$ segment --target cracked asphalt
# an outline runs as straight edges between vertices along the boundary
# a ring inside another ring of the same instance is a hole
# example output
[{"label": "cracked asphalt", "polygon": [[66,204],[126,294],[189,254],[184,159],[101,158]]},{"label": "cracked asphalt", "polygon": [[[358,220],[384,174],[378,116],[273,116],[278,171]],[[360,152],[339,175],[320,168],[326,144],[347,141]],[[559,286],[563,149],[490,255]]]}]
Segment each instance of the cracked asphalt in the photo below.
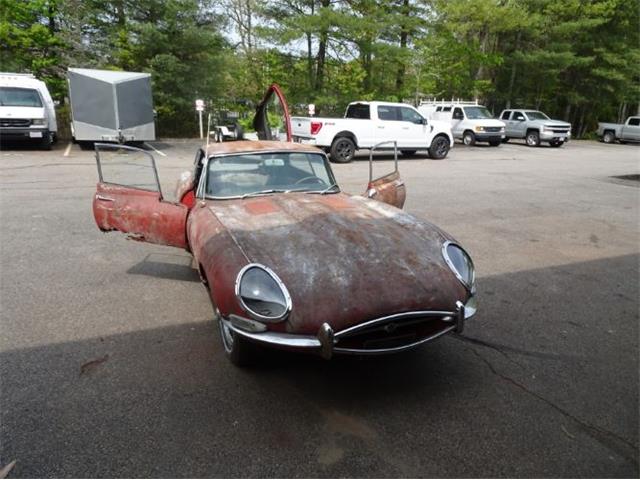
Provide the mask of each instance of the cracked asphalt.
[{"label": "cracked asphalt", "polygon": [[[102,234],[95,227],[90,206],[98,176],[92,154],[74,146],[66,157],[64,143],[51,152],[2,146],[0,165],[0,468],[14,460],[13,477],[638,477],[638,363],[640,191],[637,181],[611,178],[640,173],[640,147],[575,141],[559,149],[528,147],[510,142],[497,148],[456,146],[445,161],[433,161],[419,155],[399,162],[408,193],[406,210],[449,231],[472,253],[477,269],[480,311],[460,337],[449,336],[411,352],[389,357],[324,359],[276,352],[263,355],[255,369],[237,369],[225,359],[208,298],[185,251],[128,241],[116,233]],[[197,140],[154,142],[164,192],[172,192],[178,174],[192,165]],[[368,172],[365,153],[350,165],[333,165],[338,181],[347,192],[363,192]],[[390,155],[377,155],[376,171],[392,168]]]}]

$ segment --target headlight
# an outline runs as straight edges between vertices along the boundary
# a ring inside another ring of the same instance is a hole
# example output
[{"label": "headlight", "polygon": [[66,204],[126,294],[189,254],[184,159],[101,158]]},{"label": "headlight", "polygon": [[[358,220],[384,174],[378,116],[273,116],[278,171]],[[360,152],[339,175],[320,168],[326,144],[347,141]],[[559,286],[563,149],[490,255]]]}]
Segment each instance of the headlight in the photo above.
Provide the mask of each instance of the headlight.
[{"label": "headlight", "polygon": [[240,271],[236,279],[235,292],[242,306],[254,319],[265,322],[275,322],[284,320],[291,309],[291,299],[285,286],[273,271],[267,267],[257,264],[249,264]]},{"label": "headlight", "polygon": [[31,121],[32,125],[36,125],[40,126],[45,125],[45,120],[40,118],[38,119],[32,119]]},{"label": "headlight", "polygon": [[468,290],[472,292],[475,280],[475,273],[473,263],[469,255],[458,245],[452,242],[448,241],[443,244],[442,251],[445,261],[459,280],[463,283]]},{"label": "headlight", "polygon": [[505,127],[500,127],[500,132],[505,132]]},{"label": "headlight", "polygon": [[475,131],[477,132],[481,132],[485,130],[486,129],[482,126],[475,126]]}]

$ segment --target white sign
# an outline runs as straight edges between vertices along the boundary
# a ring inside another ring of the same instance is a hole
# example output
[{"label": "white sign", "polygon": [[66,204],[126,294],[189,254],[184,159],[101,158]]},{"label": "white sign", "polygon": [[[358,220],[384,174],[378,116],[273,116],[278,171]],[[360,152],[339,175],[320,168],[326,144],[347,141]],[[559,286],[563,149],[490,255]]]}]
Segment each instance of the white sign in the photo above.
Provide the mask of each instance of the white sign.
[{"label": "white sign", "polygon": [[195,105],[196,111],[203,111],[204,109],[204,101],[200,99],[196,99],[195,101]]},{"label": "white sign", "polygon": [[309,104],[308,107],[308,111],[310,116],[313,116],[315,113],[315,104]]}]

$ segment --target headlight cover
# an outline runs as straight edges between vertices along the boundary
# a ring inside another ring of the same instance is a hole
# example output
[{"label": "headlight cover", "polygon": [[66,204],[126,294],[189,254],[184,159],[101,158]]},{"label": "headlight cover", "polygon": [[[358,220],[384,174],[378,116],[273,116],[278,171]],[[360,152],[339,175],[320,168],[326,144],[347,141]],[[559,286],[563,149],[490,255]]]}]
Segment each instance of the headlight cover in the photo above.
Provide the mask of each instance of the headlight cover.
[{"label": "headlight cover", "polygon": [[31,121],[32,125],[36,125],[40,126],[45,125],[45,120],[41,118],[37,118],[39,119],[32,119]]},{"label": "headlight cover", "polygon": [[285,319],[292,307],[291,298],[284,284],[273,271],[264,265],[256,264],[249,264],[240,271],[236,279],[235,292],[242,306],[254,319],[264,322],[277,322]]},{"label": "headlight cover", "polygon": [[475,280],[475,272],[473,263],[470,257],[462,247],[450,241],[447,241],[443,243],[442,252],[445,261],[456,276],[472,294]]}]

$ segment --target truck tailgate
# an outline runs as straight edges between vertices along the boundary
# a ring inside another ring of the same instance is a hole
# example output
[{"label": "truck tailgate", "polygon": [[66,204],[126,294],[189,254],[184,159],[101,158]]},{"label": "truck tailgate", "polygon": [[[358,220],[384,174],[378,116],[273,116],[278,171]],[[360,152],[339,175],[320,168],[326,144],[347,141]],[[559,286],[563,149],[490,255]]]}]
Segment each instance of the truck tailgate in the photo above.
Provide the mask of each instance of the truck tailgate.
[{"label": "truck tailgate", "polygon": [[297,137],[311,137],[311,118],[307,117],[291,117],[292,132],[292,136]]}]

